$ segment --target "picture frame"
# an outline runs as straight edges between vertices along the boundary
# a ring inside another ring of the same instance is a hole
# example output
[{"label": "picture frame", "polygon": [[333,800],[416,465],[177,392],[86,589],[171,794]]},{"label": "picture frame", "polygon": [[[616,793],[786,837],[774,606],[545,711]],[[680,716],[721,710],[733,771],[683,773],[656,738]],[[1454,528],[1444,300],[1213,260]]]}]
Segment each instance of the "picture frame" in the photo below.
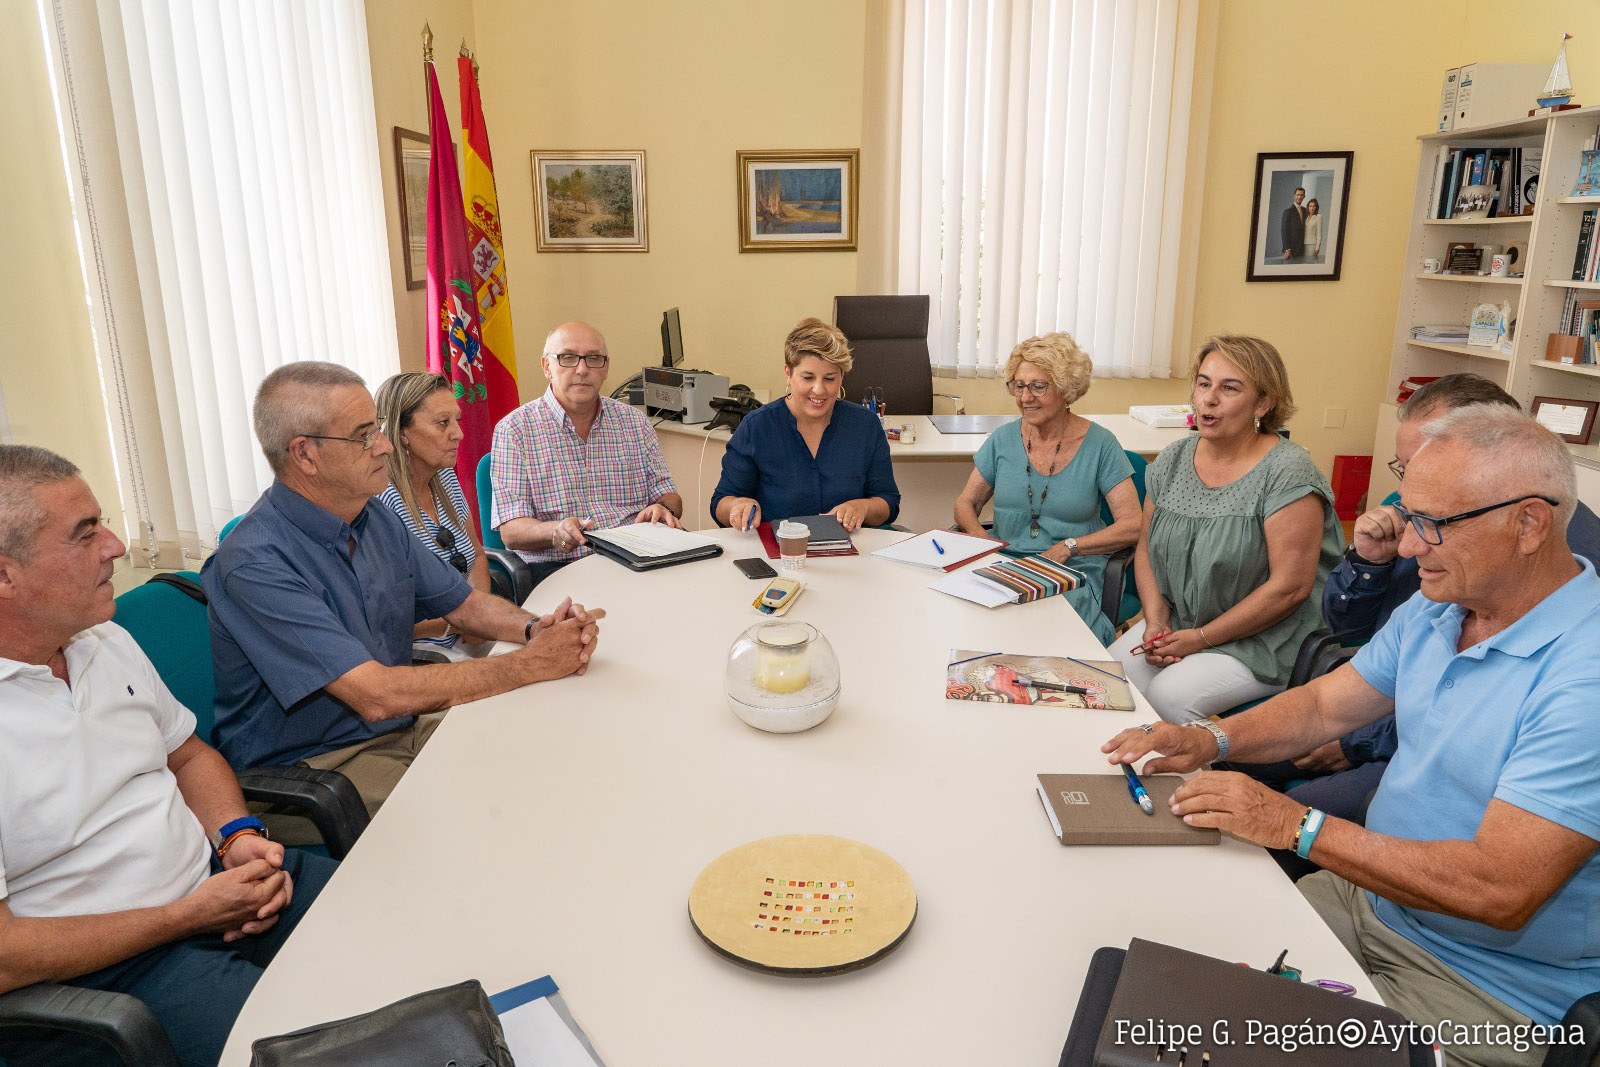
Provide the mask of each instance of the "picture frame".
[{"label": "picture frame", "polygon": [[392,131],[397,183],[397,195],[401,234],[401,246],[407,291],[426,288],[427,257],[426,236],[427,183],[431,154],[431,140],[429,135],[395,126]]},{"label": "picture frame", "polygon": [[739,246],[741,252],[774,251],[856,251],[859,222],[859,148],[823,151],[737,151]]},{"label": "picture frame", "polygon": [[645,252],[649,251],[645,150],[535,150],[531,151],[536,221],[536,248],[538,252]]},{"label": "picture frame", "polygon": [[1585,445],[1589,443],[1600,406],[1600,401],[1537,396],[1530,403],[1529,411],[1535,420],[1570,444]]},{"label": "picture frame", "polygon": [[[1350,151],[1319,152],[1269,152],[1257,153],[1246,281],[1336,281],[1340,279],[1354,152]],[[1316,249],[1305,248],[1305,239],[1314,229],[1306,220],[1314,215],[1321,218],[1314,226],[1321,239]]]}]

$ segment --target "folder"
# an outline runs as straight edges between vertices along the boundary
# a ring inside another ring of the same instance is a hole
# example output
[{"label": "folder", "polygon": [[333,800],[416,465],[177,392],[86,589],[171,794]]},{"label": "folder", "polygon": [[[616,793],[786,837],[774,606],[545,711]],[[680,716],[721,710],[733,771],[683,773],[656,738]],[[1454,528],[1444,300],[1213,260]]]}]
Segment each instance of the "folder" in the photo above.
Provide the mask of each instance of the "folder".
[{"label": "folder", "polygon": [[[1153,1063],[1177,1063],[1176,1049],[1188,1048],[1187,1065],[1209,1062],[1210,1067],[1279,1067],[1287,1061],[1298,1067],[1408,1067],[1410,1060],[1407,1019],[1393,1009],[1282,976],[1170,946],[1135,938],[1130,944],[1095,1048],[1094,1067],[1148,1067]],[[1309,1021],[1313,1040],[1297,1040],[1291,1054],[1266,1028],[1300,1037]],[[1346,1045],[1358,1024],[1363,1035],[1384,1034],[1387,1041]]]},{"label": "folder", "polygon": [[1055,834],[1063,845],[1214,845],[1220,842],[1220,832],[1214,828],[1192,827],[1170,811],[1171,797],[1184,780],[1176,775],[1152,775],[1139,778],[1154,804],[1154,815],[1146,815],[1131,795],[1123,772],[1099,774],[1038,774],[1038,792]]},{"label": "folder", "polygon": [[[770,522],[762,521],[756,529],[768,559],[779,559],[780,553],[775,532]],[[812,543],[808,548],[807,557],[812,558],[835,556],[854,556],[859,554],[852,542],[846,536],[846,543],[841,547],[821,547]]]},{"label": "folder", "polygon": [[646,571],[720,556],[724,550],[719,544],[703,535],[655,524],[635,524],[614,529],[585,531],[586,542],[597,553],[612,559],[635,571]]}]

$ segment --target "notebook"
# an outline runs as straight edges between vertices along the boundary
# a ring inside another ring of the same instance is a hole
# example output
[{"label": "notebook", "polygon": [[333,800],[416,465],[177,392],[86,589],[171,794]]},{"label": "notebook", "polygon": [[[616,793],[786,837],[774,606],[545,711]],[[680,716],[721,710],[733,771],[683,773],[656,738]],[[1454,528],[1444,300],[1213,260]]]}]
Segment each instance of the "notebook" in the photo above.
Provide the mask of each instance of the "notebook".
[{"label": "notebook", "polygon": [[983,556],[1008,546],[1008,542],[949,530],[936,530],[922,533],[874,551],[873,556],[934,570],[951,571]]},{"label": "notebook", "polygon": [[[814,538],[808,541],[808,558],[835,556],[854,556],[860,554],[846,534],[841,546],[838,542],[824,542],[820,545]],[[771,523],[763,520],[756,529],[768,559],[778,559],[780,555],[776,536]],[[810,520],[817,517],[803,517],[790,521],[805,521],[810,529]],[[838,529],[843,532],[842,525]],[[836,526],[838,520],[833,520]]]},{"label": "notebook", "polygon": [[[1289,1061],[1297,1067],[1406,1067],[1411,1061],[1407,1032],[1414,1032],[1403,1016],[1391,1008],[1220,959],[1137,938],[1129,945],[1092,1060],[1097,1067],[1148,1067],[1154,1062],[1177,1063],[1176,1048],[1188,1047],[1188,1067],[1204,1063],[1212,1067],[1279,1067]],[[1387,1034],[1387,1041],[1344,1044],[1358,1030],[1364,1036]],[[1273,1034],[1288,1034],[1296,1043],[1292,1053]],[[1308,1020],[1314,1040],[1303,1039]],[[1157,1059],[1159,1050],[1174,1049]]]},{"label": "notebook", "polygon": [[1125,775],[1119,771],[1100,774],[1038,774],[1038,793],[1055,834],[1063,845],[1206,845],[1220,842],[1220,832],[1214,828],[1192,827],[1170,811],[1170,800],[1184,779],[1176,775],[1141,776],[1141,782],[1154,804],[1154,814],[1146,815],[1130,793]]},{"label": "notebook", "polygon": [[658,524],[638,523],[610,529],[585,531],[585,539],[596,552],[611,558],[636,571],[648,570],[722,555],[722,547],[710,537]]},{"label": "notebook", "polygon": [[587,1035],[577,1023],[568,1009],[556,983],[548,975],[496,995],[489,1000],[499,1018],[508,1048],[517,1062],[535,1063],[545,1067],[604,1067]]},{"label": "notebook", "polygon": [[1066,657],[1034,656],[953,649],[949,654],[947,673],[947,699],[1125,711],[1134,711],[1134,698],[1118,662],[1112,661],[1087,661]]},{"label": "notebook", "polygon": [[930,588],[992,608],[1008,604],[1027,603],[1077,588],[1087,580],[1083,573],[1042,555],[1037,555],[1002,562],[974,570],[953,574],[933,584]]}]

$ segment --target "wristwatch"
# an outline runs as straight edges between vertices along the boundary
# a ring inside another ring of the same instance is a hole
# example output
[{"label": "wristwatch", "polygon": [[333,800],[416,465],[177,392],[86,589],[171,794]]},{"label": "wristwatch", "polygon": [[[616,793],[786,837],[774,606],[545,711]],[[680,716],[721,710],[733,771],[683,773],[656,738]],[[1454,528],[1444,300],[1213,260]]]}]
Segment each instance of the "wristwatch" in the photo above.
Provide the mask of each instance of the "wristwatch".
[{"label": "wristwatch", "polygon": [[1357,567],[1386,567],[1393,563],[1393,559],[1383,563],[1370,561],[1358,554],[1353,543],[1344,551],[1344,558]]},{"label": "wristwatch", "polygon": [[1069,558],[1077,555],[1077,539],[1073,537],[1068,537],[1062,542],[1068,549]]},{"label": "wristwatch", "polygon": [[1218,753],[1212,762],[1218,762],[1226,759],[1229,749],[1229,740],[1223,729],[1209,718],[1190,722],[1185,725],[1209,730],[1216,739],[1218,747]]},{"label": "wristwatch", "polygon": [[268,833],[264,823],[258,818],[254,816],[245,816],[227,823],[220,827],[218,831],[210,835],[210,840],[213,850],[220,850],[229,839],[242,831],[252,831],[262,837],[267,839]]}]

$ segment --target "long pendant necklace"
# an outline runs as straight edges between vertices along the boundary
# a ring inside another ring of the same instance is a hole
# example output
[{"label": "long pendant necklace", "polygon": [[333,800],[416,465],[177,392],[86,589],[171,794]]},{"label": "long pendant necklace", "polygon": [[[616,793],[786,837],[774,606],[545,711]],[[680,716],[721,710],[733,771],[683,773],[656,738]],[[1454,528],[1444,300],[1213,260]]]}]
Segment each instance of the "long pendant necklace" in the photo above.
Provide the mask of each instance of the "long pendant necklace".
[{"label": "long pendant necklace", "polygon": [[1030,537],[1036,539],[1043,535],[1039,520],[1043,512],[1049,489],[1048,477],[1053,476],[1055,466],[1065,435],[1064,433],[1058,440],[1051,462],[1052,470],[1044,475],[1046,480],[1039,498],[1037,510],[1034,505],[1034,494],[1031,480],[1033,469],[1025,438],[1025,458],[1027,469],[1027,488],[1029,499],[1029,507],[1032,521],[1029,530]]}]

